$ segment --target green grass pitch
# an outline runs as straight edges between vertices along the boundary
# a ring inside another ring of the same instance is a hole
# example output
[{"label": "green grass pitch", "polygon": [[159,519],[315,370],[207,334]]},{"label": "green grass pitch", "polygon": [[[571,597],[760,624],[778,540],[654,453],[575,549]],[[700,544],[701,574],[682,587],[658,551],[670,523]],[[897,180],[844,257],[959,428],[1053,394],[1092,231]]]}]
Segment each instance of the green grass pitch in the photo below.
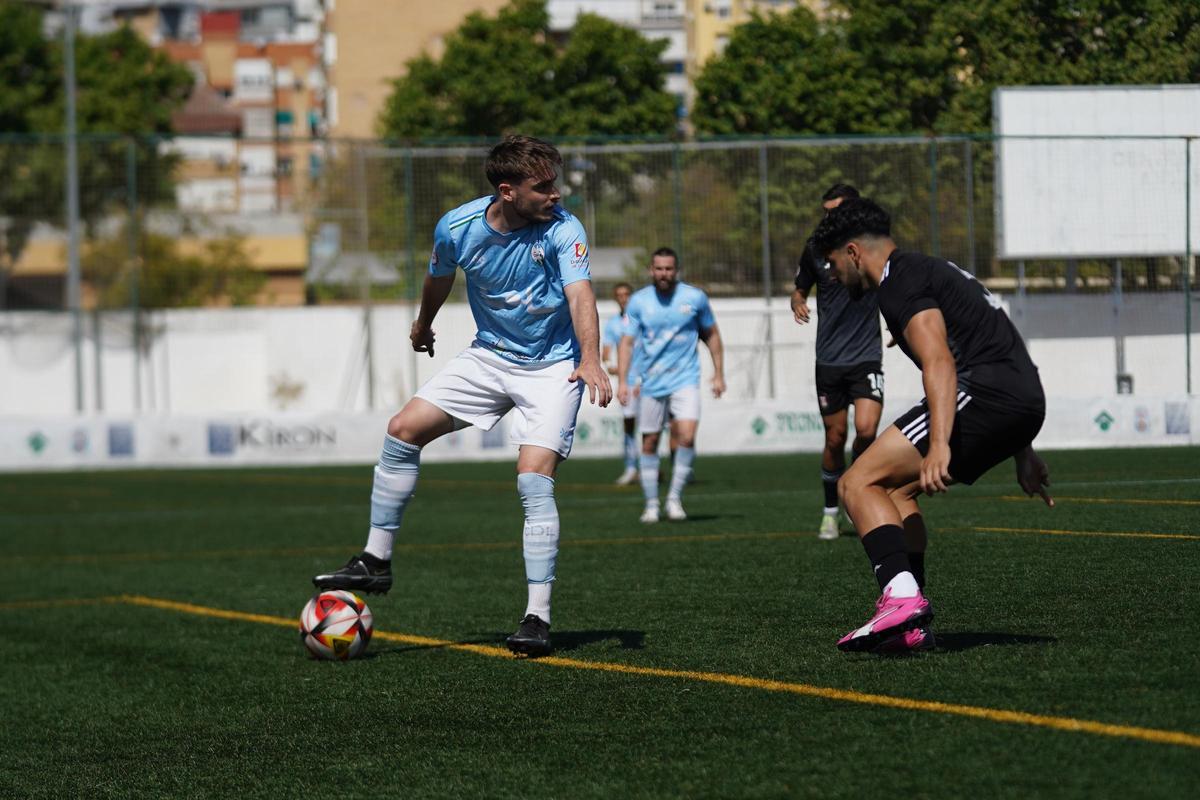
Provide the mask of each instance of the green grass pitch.
[{"label": "green grass pitch", "polygon": [[[1200,450],[1179,449],[1049,453],[1057,509],[1020,497],[1008,463],[976,484],[924,502],[932,540],[927,561],[939,650],[908,658],[845,656],[833,643],[868,617],[877,592],[864,552],[852,536],[826,543],[815,538],[821,499],[817,456],[702,457],[686,497],[689,522],[639,525],[640,490],[610,484],[620,468],[612,461],[570,461],[556,487],[563,530],[553,617],[558,661],[540,662],[379,637],[358,662],[327,663],[306,658],[294,630],[246,616],[231,619],[107,598],[134,595],[251,615],[295,619],[311,593],[310,576],[357,552],[365,538],[370,467],[8,475],[0,483],[0,611],[0,797],[544,797],[548,798],[777,797],[1187,797],[1200,780]],[[368,598],[378,631],[495,647],[513,630],[524,608],[521,525],[512,464],[426,465],[398,541],[393,592]]]}]

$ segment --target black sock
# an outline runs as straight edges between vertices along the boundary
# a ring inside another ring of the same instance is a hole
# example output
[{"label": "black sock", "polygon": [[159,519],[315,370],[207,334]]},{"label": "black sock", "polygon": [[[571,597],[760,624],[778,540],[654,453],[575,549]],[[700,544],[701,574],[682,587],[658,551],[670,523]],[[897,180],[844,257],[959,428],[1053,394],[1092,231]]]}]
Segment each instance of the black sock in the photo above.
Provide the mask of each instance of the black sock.
[{"label": "black sock", "polygon": [[829,471],[822,469],[821,475],[824,489],[825,505],[826,508],[836,508],[838,505],[838,495],[837,484],[839,479],[844,472],[844,468],[833,471]]},{"label": "black sock", "polygon": [[905,545],[903,530],[899,525],[882,525],[867,533],[862,539],[862,543],[871,562],[881,591],[887,586],[895,576],[902,572],[912,572]]},{"label": "black sock", "polygon": [[924,562],[925,556],[925,552],[908,552],[908,558],[912,573],[919,588],[923,591],[925,587],[925,567]]},{"label": "black sock", "polygon": [[382,559],[368,552],[365,551],[360,554],[360,559],[369,566],[373,568],[380,568],[390,566],[390,560]]}]

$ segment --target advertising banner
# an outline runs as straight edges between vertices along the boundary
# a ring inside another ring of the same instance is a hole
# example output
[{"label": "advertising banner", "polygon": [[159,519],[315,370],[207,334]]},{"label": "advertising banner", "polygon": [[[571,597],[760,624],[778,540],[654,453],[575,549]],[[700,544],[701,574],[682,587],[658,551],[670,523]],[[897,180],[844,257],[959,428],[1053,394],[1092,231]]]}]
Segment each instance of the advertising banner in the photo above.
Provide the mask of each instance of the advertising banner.
[{"label": "advertising banner", "polygon": [[[0,471],[152,467],[300,465],[370,463],[378,459],[389,414],[346,414],[120,418],[7,417],[0,420]],[[1154,398],[1121,395],[1099,398],[1060,398],[1049,402],[1046,420],[1036,443],[1042,449],[1186,445],[1200,444],[1200,401],[1183,397]],[[709,454],[820,452],[824,441],[823,424],[814,404],[804,401],[705,402],[699,427],[697,451]],[[510,439],[511,414],[489,431],[467,428],[433,442],[422,452],[424,461],[515,460],[516,446]],[[572,458],[620,457],[623,449],[623,419],[617,408],[601,409],[585,403],[578,417]],[[908,409],[916,399],[889,398],[882,417],[885,425]]]}]

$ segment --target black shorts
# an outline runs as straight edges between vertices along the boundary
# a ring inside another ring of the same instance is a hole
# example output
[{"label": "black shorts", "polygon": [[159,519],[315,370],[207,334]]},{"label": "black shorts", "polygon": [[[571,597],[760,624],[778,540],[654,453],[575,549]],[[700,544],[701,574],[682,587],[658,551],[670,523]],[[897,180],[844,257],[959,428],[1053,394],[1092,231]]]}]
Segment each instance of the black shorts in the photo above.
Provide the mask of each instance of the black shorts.
[{"label": "black shorts", "polygon": [[843,411],[856,399],[867,399],[882,403],[884,385],[881,361],[870,361],[848,366],[836,366],[817,364],[815,374],[818,403],[821,415],[826,416]]},{"label": "black shorts", "polygon": [[[959,388],[957,409],[949,442],[951,454],[949,473],[957,483],[971,484],[993,467],[1013,456],[1031,444],[1042,426],[1045,415],[1045,404],[1016,407],[978,400]],[[927,455],[929,447],[927,401],[923,400],[895,421],[895,425],[923,456]]]}]

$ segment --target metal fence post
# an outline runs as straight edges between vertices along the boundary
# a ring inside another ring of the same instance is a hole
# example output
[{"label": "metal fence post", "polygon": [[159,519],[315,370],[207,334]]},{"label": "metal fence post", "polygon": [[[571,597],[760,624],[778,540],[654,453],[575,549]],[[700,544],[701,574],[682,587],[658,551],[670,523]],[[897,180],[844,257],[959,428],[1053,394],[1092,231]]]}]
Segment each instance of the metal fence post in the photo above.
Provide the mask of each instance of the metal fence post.
[{"label": "metal fence post", "polygon": [[66,304],[72,320],[72,334],[74,354],[75,399],[76,412],[81,414],[84,410],[81,291],[79,224],[80,207],[76,112],[75,33],[77,9],[69,3],[64,6],[65,19],[64,36],[65,97],[66,195],[68,251],[68,270],[66,292]]},{"label": "metal fence post", "polygon": [[931,254],[941,256],[939,226],[937,164],[937,138],[933,136],[930,140],[930,216]]},{"label": "metal fence post", "polygon": [[673,187],[674,203],[673,207],[674,247],[681,263],[686,263],[684,252],[682,209],[682,147],[680,143],[676,142],[672,150],[673,166]]},{"label": "metal fence post", "polygon": [[968,269],[973,275],[977,275],[974,221],[974,193],[973,170],[973,140],[969,138],[964,141],[964,170],[966,201],[966,215],[967,257]]},{"label": "metal fence post", "polygon": [[1191,231],[1192,226],[1191,189],[1191,149],[1196,137],[1185,137],[1185,256],[1183,268],[1183,289],[1185,309],[1185,356],[1186,362],[1185,375],[1186,391],[1189,397],[1192,393],[1191,340],[1192,321],[1191,316],[1191,298],[1190,275],[1193,257]]},{"label": "metal fence post", "polygon": [[[416,259],[415,236],[415,218],[414,163],[413,150],[410,146],[405,152],[405,178],[404,182],[405,200],[405,231],[408,266],[407,295],[410,320],[410,327],[417,319],[418,277],[419,273]],[[412,347],[407,347],[409,358],[410,394],[414,395],[419,387],[417,374],[418,364],[417,353]]]},{"label": "metal fence post", "polygon": [[140,229],[138,214],[136,143],[134,138],[130,136],[127,140],[126,155],[126,165],[128,229],[128,262],[130,289],[130,307],[132,322],[133,362],[133,409],[136,413],[141,411],[141,374],[142,336],[140,302],[140,273],[141,265],[138,256]]},{"label": "metal fence post", "polygon": [[768,399],[774,399],[775,395],[774,345],[771,313],[771,263],[768,184],[768,165],[767,144],[764,140],[759,147],[759,173],[762,267],[762,291],[766,309],[765,326],[765,338],[768,387]]}]

